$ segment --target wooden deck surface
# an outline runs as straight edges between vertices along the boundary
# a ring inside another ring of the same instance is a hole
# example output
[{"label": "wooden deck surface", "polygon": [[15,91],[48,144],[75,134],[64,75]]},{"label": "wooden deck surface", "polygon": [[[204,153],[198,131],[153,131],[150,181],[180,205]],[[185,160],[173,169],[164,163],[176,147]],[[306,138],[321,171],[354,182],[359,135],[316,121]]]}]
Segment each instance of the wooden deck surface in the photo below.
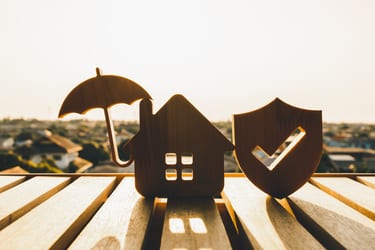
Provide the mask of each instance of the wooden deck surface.
[{"label": "wooden deck surface", "polygon": [[252,249],[375,249],[375,175],[315,175],[308,183],[285,199],[275,199],[259,190],[246,178],[241,175],[228,174],[225,178],[225,186],[221,196],[214,199],[167,199],[161,198],[145,199],[135,191],[134,178],[131,174],[55,175],[27,175],[0,175],[0,249],[53,249]]}]

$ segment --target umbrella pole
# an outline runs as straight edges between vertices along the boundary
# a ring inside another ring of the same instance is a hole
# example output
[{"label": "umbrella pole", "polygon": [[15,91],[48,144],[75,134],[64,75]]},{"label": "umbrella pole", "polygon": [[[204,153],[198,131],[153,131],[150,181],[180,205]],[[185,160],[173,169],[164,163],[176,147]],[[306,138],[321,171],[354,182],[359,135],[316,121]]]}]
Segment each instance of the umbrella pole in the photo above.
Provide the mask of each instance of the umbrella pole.
[{"label": "umbrella pole", "polygon": [[115,164],[120,167],[128,167],[133,161],[132,155],[130,153],[130,157],[128,161],[123,161],[119,158],[118,153],[117,146],[115,140],[115,132],[112,120],[110,115],[109,108],[104,108],[105,117],[107,128],[108,133],[109,141],[111,152],[112,159]]}]

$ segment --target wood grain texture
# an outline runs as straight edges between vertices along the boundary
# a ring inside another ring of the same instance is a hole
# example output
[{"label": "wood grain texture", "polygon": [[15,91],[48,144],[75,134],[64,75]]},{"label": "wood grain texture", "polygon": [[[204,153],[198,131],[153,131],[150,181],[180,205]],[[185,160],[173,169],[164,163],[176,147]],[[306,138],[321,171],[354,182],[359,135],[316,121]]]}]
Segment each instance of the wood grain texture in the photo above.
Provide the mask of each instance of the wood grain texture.
[{"label": "wood grain texture", "polygon": [[307,231],[303,227],[295,218],[291,215],[274,199],[257,188],[246,178],[225,178],[225,186],[223,192],[223,197],[227,205],[228,209],[233,211],[236,215],[232,219],[237,226],[241,239],[248,238],[250,246],[245,244],[244,248],[248,248],[252,247],[256,249],[323,249],[323,246]]},{"label": "wood grain texture", "polygon": [[311,179],[312,183],[331,195],[345,203],[355,209],[359,211],[373,220],[375,220],[375,190],[367,186],[348,178],[331,178],[319,177],[315,177]]},{"label": "wood grain texture", "polygon": [[20,217],[56,193],[64,187],[69,183],[69,178],[65,177],[35,177],[12,188],[0,194],[0,229],[4,228],[4,227],[13,222]]},{"label": "wood grain texture", "polygon": [[[163,105],[157,113],[153,114],[152,102],[148,99],[143,99],[140,104],[140,130],[128,143],[123,150],[130,152],[135,161],[135,168],[136,188],[144,197],[166,197],[170,198],[185,197],[212,197],[220,193],[223,187],[224,173],[224,152],[233,150],[233,146],[225,136],[214,126],[182,95],[174,95]],[[167,171],[174,171],[174,178],[168,180]],[[190,178],[184,178],[184,171],[190,171]]]},{"label": "wood grain texture", "polygon": [[104,202],[115,183],[115,177],[81,177],[67,187],[7,227],[0,231],[0,249],[30,249],[65,249],[68,245],[84,226],[100,205]]},{"label": "wood grain texture", "polygon": [[165,215],[160,249],[231,249],[230,241],[226,233],[224,225],[214,201],[212,198],[204,198],[200,199],[168,199]]},{"label": "wood grain texture", "polygon": [[152,211],[154,199],[145,199],[137,193],[134,187],[134,178],[130,177],[123,179],[103,205],[76,239],[69,248],[78,250],[85,249],[141,249],[145,236]]},{"label": "wood grain texture", "polygon": [[359,176],[355,178],[357,179],[357,180],[362,183],[370,187],[375,188],[375,176]]},{"label": "wood grain texture", "polygon": [[23,176],[0,176],[0,193],[20,183],[25,180],[25,177]]},{"label": "wood grain texture", "polygon": [[[308,183],[287,198],[288,202],[299,221],[326,247],[329,249],[371,249],[375,246],[375,222],[357,211],[334,198],[311,184]],[[358,195],[362,195],[359,191]]]}]

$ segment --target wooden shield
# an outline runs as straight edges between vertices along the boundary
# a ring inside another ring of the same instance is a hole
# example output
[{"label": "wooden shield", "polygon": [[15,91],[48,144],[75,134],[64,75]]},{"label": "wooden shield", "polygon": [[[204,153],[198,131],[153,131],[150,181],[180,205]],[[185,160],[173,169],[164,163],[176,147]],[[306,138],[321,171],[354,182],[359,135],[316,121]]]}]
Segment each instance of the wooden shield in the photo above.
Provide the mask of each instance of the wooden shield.
[{"label": "wooden shield", "polygon": [[235,149],[235,157],[241,169],[252,182],[259,188],[270,195],[278,198],[282,198],[287,196],[295,191],[307,181],[315,171],[320,161],[322,149],[322,116],[321,111],[316,111],[301,109],[287,104],[277,98],[269,104],[257,110],[246,113],[233,115],[233,130]]}]

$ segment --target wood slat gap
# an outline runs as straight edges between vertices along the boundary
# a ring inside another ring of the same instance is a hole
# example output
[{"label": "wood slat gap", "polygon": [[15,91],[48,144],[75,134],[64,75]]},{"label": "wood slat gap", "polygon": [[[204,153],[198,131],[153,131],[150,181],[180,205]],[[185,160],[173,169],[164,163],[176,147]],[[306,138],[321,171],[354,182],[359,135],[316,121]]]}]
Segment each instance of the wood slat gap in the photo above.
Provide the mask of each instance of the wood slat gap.
[{"label": "wood slat gap", "polygon": [[142,249],[160,249],[162,234],[166,208],[167,204],[167,199],[163,198],[155,198],[154,202],[151,216],[147,229],[142,247]]},{"label": "wood slat gap", "polygon": [[375,176],[357,176],[357,181],[361,182],[361,183],[366,185],[370,187],[375,189]]},{"label": "wood slat gap", "polygon": [[26,179],[25,176],[5,176],[0,178],[0,193],[17,185],[24,181]]},{"label": "wood slat gap", "polygon": [[37,206],[55,194],[69,184],[70,179],[66,177],[56,177],[52,178],[48,177],[34,177],[0,194],[0,204],[5,204],[7,205],[0,210],[0,229],[5,227],[12,223],[35,207]]},{"label": "wood slat gap", "polygon": [[59,192],[1,231],[0,232],[0,249],[24,249],[26,245],[28,249],[65,249],[76,236],[91,217],[99,206],[103,203],[113,187],[115,182],[115,177],[81,177]]},{"label": "wood slat gap", "polygon": [[315,177],[311,179],[311,183],[325,192],[330,195],[341,201],[349,206],[367,216],[373,220],[375,220],[375,191],[371,188],[361,183],[351,179],[343,177],[344,178],[325,178]]},{"label": "wood slat gap", "polygon": [[320,189],[306,182],[306,184],[287,198],[288,202],[293,210],[299,222],[309,231],[328,249],[371,249],[375,244],[375,222],[357,211],[346,205]]},{"label": "wood slat gap", "polygon": [[186,248],[191,249],[231,249],[231,244],[226,232],[224,225],[214,201],[212,198],[200,198],[192,199],[168,199],[165,214],[160,248],[163,249]]},{"label": "wood slat gap", "polygon": [[134,188],[134,178],[124,178],[114,190],[92,218],[72,244],[70,245],[69,249],[98,248],[105,249],[109,248],[122,249],[141,249],[145,236],[154,204],[154,200],[141,197]]},{"label": "wood slat gap", "polygon": [[240,242],[238,230],[237,226],[234,225],[232,217],[227,208],[225,201],[222,199],[215,199],[215,203],[218,209],[220,215],[225,227],[226,232],[230,241],[231,245],[233,249],[244,249]]},{"label": "wood slat gap", "polygon": [[257,188],[245,178],[225,178],[225,186],[222,194],[230,214],[235,214],[231,217],[238,231],[241,247],[260,249],[284,249],[292,248],[296,249],[300,248],[319,249],[323,248],[317,240],[302,226],[298,222],[277,200],[264,193]]}]

